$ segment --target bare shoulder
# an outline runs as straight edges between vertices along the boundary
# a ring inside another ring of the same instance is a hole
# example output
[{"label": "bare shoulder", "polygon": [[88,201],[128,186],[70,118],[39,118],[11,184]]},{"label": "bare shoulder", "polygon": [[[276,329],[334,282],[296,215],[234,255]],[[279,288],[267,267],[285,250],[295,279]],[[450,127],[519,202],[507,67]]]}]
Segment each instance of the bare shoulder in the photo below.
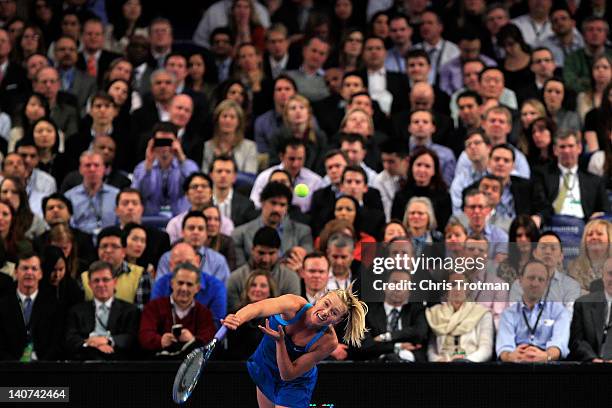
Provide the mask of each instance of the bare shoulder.
[{"label": "bare shoulder", "polygon": [[312,351],[323,353],[327,356],[333,352],[337,348],[338,344],[338,340],[335,331],[333,327],[329,327],[329,328],[321,338],[320,340],[315,343],[311,350]]},{"label": "bare shoulder", "polygon": [[287,294],[275,298],[281,306],[282,311],[281,313],[284,319],[291,319],[301,310],[303,306],[307,304],[307,300],[299,296],[291,294]]}]

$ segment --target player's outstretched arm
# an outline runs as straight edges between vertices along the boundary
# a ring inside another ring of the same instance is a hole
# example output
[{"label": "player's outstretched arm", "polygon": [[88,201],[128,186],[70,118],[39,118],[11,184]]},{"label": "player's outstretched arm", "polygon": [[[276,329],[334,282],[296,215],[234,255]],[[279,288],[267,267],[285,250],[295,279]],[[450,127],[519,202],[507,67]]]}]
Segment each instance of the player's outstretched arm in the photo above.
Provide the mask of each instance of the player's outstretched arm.
[{"label": "player's outstretched arm", "polygon": [[241,325],[253,319],[270,316],[276,314],[293,314],[300,310],[307,301],[302,297],[290,294],[286,294],[275,298],[265,299],[258,302],[252,303],[242,308],[235,313],[227,315],[225,319],[221,319],[223,324],[230,329],[235,330]]}]

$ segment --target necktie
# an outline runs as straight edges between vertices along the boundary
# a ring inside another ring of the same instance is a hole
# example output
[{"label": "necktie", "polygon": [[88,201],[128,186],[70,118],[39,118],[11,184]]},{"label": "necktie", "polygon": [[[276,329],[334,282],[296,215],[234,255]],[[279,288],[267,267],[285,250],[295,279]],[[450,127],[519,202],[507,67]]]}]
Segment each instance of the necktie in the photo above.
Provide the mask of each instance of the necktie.
[{"label": "necktie", "polygon": [[394,308],[391,312],[390,314],[389,327],[389,331],[391,332],[398,331],[399,317],[400,314],[398,310]]},{"label": "necktie", "polygon": [[28,325],[29,326],[31,316],[32,308],[32,299],[28,296],[24,301],[23,310],[24,322],[27,328]]},{"label": "necktie", "polygon": [[96,60],[94,56],[90,56],[87,61],[87,72],[89,76],[93,77],[97,77],[97,67]]},{"label": "necktie", "polygon": [[562,210],[565,200],[569,191],[569,184],[571,176],[570,171],[564,174],[562,182],[560,188],[559,186],[559,191],[558,195],[553,204],[554,209],[556,214],[560,214]]},{"label": "necktie", "polygon": [[98,309],[96,315],[96,320],[95,331],[100,334],[108,332],[108,324],[109,310],[106,304],[102,304]]}]

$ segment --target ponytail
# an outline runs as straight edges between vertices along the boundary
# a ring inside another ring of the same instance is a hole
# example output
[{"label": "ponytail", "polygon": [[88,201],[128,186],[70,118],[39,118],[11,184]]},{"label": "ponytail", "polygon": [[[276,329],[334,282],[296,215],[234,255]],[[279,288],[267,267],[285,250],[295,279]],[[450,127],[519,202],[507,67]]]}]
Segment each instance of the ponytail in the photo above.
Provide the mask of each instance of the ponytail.
[{"label": "ponytail", "polygon": [[332,293],[336,293],[339,299],[344,303],[347,308],[347,321],[343,341],[355,347],[360,347],[362,339],[363,339],[367,330],[365,326],[365,319],[368,309],[367,305],[362,301],[358,299],[356,295],[352,291],[352,286],[346,289],[340,289],[332,291]]}]

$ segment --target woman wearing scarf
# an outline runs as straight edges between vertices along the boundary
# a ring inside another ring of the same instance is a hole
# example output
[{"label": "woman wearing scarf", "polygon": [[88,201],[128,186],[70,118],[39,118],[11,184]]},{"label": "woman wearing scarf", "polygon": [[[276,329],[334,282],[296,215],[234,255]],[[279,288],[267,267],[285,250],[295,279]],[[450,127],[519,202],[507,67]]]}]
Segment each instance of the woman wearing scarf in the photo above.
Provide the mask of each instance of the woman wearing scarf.
[{"label": "woman wearing scarf", "polygon": [[447,302],[426,309],[426,318],[435,336],[431,336],[428,351],[428,360],[435,362],[484,362],[490,360],[492,355],[494,342],[494,329],[492,316],[488,309],[474,302],[465,301],[467,292],[461,285],[466,281],[463,274],[452,273],[447,282],[452,283],[452,287],[447,294]]}]

